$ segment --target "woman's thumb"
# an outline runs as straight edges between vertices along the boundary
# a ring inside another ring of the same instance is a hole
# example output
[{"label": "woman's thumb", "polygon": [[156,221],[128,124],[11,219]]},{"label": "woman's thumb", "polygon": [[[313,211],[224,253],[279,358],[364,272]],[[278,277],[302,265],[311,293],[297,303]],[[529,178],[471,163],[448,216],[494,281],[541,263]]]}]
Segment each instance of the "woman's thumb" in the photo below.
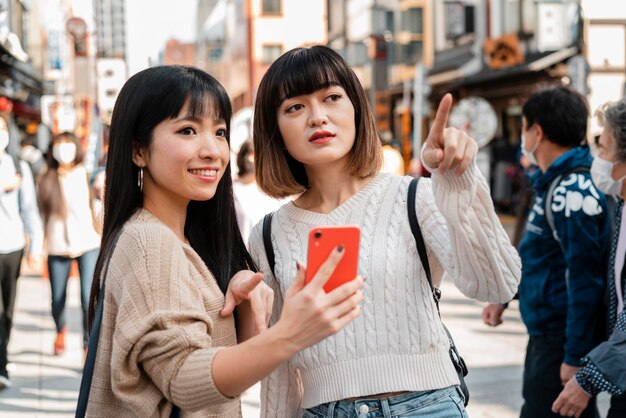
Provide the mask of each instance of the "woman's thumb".
[{"label": "woman's thumb", "polygon": [[234,310],[237,304],[234,296],[230,288],[229,288],[225,296],[225,301],[224,306],[220,313],[221,317],[225,317],[231,314]]}]

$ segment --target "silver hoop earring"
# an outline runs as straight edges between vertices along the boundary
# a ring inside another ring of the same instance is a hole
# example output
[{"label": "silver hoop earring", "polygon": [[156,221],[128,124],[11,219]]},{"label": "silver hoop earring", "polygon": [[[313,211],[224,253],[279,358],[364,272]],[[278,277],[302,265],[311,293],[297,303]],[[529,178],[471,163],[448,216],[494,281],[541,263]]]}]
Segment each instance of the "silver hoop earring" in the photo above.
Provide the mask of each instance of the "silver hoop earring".
[{"label": "silver hoop earring", "polygon": [[140,190],[140,192],[143,192],[143,167],[141,167],[139,168],[138,177],[138,186]]}]

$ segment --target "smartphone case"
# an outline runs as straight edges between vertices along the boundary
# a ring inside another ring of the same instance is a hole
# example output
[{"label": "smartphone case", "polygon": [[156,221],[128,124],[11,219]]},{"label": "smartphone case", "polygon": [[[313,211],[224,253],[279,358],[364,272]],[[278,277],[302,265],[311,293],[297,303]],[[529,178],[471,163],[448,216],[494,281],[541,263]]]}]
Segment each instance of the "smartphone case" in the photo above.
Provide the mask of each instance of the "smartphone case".
[{"label": "smartphone case", "polygon": [[307,284],[311,281],[321,266],[326,260],[332,251],[339,245],[343,245],[345,253],[333,273],[324,286],[324,290],[328,293],[337,287],[353,279],[357,276],[358,264],[358,255],[360,240],[360,230],[358,226],[354,225],[323,225],[312,228],[309,232],[307,263],[307,272],[305,280]]}]

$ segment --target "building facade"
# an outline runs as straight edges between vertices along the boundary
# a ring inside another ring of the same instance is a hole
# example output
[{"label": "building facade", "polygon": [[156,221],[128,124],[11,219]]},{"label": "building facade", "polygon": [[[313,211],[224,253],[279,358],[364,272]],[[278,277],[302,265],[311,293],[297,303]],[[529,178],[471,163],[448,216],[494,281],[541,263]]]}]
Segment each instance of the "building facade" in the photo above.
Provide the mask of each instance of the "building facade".
[{"label": "building facade", "polygon": [[218,0],[207,17],[198,33],[198,50],[199,64],[223,83],[232,98],[235,111],[252,106],[260,80],[271,63],[284,52],[297,46],[327,43],[326,17],[326,0],[297,1],[287,0]]},{"label": "building facade", "polygon": [[111,58],[126,59],[126,29],[125,24],[126,20],[125,7],[125,0],[94,0],[94,13],[97,30],[97,56],[104,58]]}]

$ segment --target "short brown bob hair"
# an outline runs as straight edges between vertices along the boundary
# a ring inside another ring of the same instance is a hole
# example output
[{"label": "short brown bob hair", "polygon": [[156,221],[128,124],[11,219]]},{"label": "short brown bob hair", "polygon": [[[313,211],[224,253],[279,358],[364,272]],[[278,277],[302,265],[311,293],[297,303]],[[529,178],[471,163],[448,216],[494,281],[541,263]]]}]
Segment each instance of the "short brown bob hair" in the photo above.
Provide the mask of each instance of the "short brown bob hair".
[{"label": "short brown bob hair", "polygon": [[355,109],[355,140],[347,167],[347,174],[361,178],[366,178],[374,175],[379,171],[382,164],[382,152],[373,115],[364,90],[355,73],[338,53],[326,46],[317,46],[295,48],[282,55],[271,65],[261,81],[256,100],[253,127],[253,137],[255,153],[255,174],[258,185],[263,192],[275,198],[282,198],[302,193],[309,187],[307,175],[303,164],[291,157],[287,151],[277,123],[277,115],[280,105],[288,98],[310,94],[337,84],[345,90]]}]

